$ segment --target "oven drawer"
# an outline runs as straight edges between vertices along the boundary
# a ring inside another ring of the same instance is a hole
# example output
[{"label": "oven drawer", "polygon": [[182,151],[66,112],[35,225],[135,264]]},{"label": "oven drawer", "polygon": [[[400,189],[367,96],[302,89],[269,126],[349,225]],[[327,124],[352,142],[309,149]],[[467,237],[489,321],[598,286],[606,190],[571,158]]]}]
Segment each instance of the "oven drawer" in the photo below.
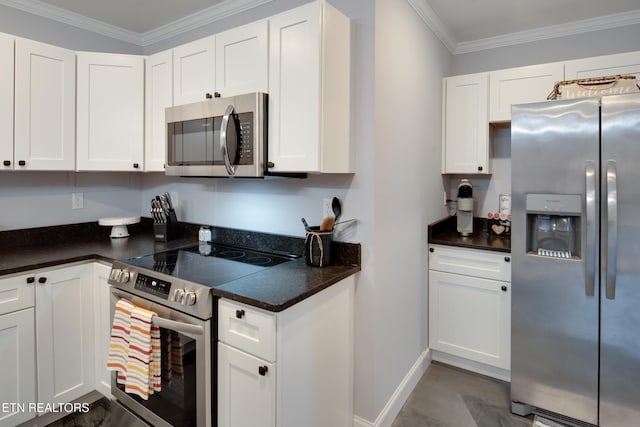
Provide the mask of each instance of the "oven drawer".
[{"label": "oven drawer", "polygon": [[276,329],[276,315],[241,303],[219,299],[219,337],[220,341],[271,362],[275,361]]}]

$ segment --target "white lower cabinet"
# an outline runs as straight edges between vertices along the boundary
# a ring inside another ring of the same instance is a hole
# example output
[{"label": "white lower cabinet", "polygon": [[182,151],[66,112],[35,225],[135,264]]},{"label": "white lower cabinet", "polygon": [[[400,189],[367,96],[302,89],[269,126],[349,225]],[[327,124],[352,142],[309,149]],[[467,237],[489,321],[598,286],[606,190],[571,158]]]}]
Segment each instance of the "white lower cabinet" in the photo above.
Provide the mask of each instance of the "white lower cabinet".
[{"label": "white lower cabinet", "polygon": [[472,370],[508,380],[510,365],[510,307],[511,295],[510,272],[510,254],[496,252],[431,245],[430,249],[429,272],[429,346],[434,352],[434,359],[444,361]]},{"label": "white lower cabinet", "polygon": [[351,427],[353,422],[353,309],[354,277],[352,276],[278,313],[270,312],[223,298],[219,302],[218,385],[218,427],[327,427]]},{"label": "white lower cabinet", "polygon": [[69,402],[95,389],[94,366],[94,308],[92,272],[92,264],[82,264],[38,272],[34,275],[36,284],[36,341],[38,392],[38,402],[47,403]]},{"label": "white lower cabinet", "polygon": [[14,426],[32,418],[37,414],[23,409],[30,403],[36,402],[36,372],[35,349],[34,302],[34,284],[26,281],[32,275],[19,275],[14,277],[0,279],[0,377],[2,381],[0,388],[0,427]]},{"label": "white lower cabinet", "polygon": [[[251,426],[276,427],[276,379],[275,363],[270,363],[223,343],[218,344],[218,364],[220,374],[218,380],[219,393],[218,398],[219,415],[218,420],[219,426]],[[250,402],[250,411],[247,406],[247,402]]]},{"label": "white lower cabinet", "polygon": [[110,288],[108,281],[111,265],[98,262],[92,263],[94,301],[95,365],[95,389],[107,397],[111,397],[111,371],[107,370],[107,364],[108,352],[111,330],[110,297]]}]

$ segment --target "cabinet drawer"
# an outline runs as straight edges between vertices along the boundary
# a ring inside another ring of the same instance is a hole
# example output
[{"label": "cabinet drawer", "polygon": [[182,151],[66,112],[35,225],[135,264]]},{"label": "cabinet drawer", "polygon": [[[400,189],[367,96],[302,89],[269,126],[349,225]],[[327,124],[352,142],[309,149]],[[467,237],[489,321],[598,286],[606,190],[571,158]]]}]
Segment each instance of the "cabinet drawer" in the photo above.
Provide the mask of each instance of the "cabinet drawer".
[{"label": "cabinet drawer", "polygon": [[432,270],[452,273],[508,282],[511,282],[511,257],[510,253],[495,252],[483,250],[461,248],[437,245],[430,245],[429,260],[429,269]]},{"label": "cabinet drawer", "polygon": [[34,306],[35,274],[22,275],[0,279],[0,315],[11,312]]},{"label": "cabinet drawer", "polygon": [[243,304],[221,299],[219,303],[219,340],[225,343],[271,362],[275,361],[276,321],[276,315]]}]

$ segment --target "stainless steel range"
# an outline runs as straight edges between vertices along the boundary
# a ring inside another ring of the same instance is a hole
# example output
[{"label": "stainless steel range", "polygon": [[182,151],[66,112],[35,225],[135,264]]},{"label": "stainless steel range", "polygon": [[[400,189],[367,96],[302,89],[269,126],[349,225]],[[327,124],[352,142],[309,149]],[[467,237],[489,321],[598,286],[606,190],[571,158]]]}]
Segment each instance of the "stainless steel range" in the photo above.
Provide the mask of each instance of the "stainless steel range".
[{"label": "stainless steel range", "polygon": [[115,372],[112,377],[111,388],[117,404],[154,426],[216,426],[216,377],[217,305],[212,294],[212,288],[292,259],[288,257],[222,245],[201,243],[195,245],[115,262],[110,273],[112,317],[116,302],[123,297],[134,304],[156,312],[153,323],[161,328],[162,382],[161,391],[150,396],[148,400],[126,393],[123,385],[117,384]]}]

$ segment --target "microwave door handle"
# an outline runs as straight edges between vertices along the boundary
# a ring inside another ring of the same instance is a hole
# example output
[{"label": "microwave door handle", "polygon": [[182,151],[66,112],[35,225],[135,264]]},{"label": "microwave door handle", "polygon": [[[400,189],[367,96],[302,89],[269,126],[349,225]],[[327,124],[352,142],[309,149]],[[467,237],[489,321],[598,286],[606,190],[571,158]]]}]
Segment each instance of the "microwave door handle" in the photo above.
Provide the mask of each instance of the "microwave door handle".
[{"label": "microwave door handle", "polygon": [[228,105],[225,112],[221,123],[220,134],[220,146],[224,161],[227,172],[230,176],[235,175],[236,170],[236,166],[232,165],[228,150],[228,135],[227,131],[230,121],[234,121],[232,115],[234,111],[234,105]]},{"label": "microwave door handle", "polygon": [[616,282],[617,246],[618,229],[618,207],[617,184],[617,172],[615,160],[608,160],[606,166],[607,200],[607,227],[606,258],[606,281],[605,290],[607,299],[611,300],[615,299]]}]

